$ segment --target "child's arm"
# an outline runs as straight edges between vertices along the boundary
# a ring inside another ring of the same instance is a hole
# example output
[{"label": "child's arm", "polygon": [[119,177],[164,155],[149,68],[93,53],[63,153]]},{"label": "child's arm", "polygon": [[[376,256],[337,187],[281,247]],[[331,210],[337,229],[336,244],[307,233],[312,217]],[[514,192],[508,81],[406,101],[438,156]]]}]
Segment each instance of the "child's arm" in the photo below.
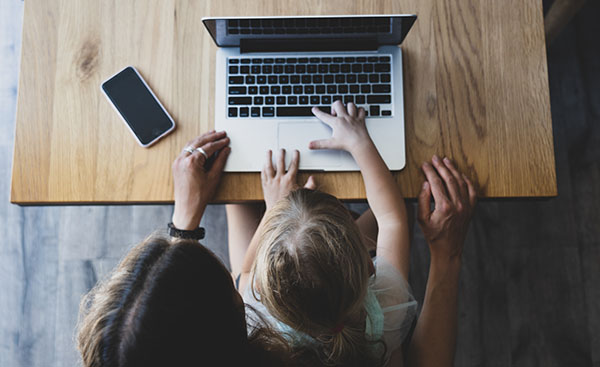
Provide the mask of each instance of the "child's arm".
[{"label": "child's arm", "polygon": [[312,112],[322,121],[334,129],[331,139],[314,141],[310,143],[310,149],[341,149],[350,152],[361,170],[366,190],[368,202],[378,223],[379,231],[377,241],[377,255],[383,258],[395,267],[406,278],[408,278],[410,249],[408,223],[406,209],[403,198],[395,181],[368,134],[365,123],[365,112],[363,108],[357,109],[353,103],[348,103],[348,111],[339,100],[332,105],[333,115],[325,113],[314,107]]},{"label": "child's arm", "polygon": [[[285,150],[282,149],[279,155],[276,168],[272,164],[272,152],[268,150],[266,160],[261,173],[261,179],[266,207],[266,212],[260,222],[247,250],[241,270],[239,286],[238,290],[242,295],[247,285],[255,258],[260,236],[264,225],[266,214],[276,202],[288,195],[289,192],[298,188],[297,179],[297,175],[299,163],[299,151],[295,151],[287,172],[285,169]],[[316,185],[311,175],[304,186],[306,188],[314,189]]]}]

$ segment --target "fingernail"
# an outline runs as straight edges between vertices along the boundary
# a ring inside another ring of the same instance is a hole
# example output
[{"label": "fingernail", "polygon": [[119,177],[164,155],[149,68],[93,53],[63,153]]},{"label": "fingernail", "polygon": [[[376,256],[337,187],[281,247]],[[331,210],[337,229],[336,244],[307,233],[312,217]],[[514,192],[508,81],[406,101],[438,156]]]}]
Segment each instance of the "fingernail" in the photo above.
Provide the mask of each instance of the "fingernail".
[{"label": "fingernail", "polygon": [[423,184],[423,189],[427,189],[428,185],[428,183],[426,180]]},{"label": "fingernail", "polygon": [[444,159],[443,159],[445,163],[450,164],[451,162],[449,158],[448,157],[444,157]]},{"label": "fingernail", "polygon": [[439,157],[437,155],[433,155],[432,160],[436,163],[440,162],[439,161]]}]

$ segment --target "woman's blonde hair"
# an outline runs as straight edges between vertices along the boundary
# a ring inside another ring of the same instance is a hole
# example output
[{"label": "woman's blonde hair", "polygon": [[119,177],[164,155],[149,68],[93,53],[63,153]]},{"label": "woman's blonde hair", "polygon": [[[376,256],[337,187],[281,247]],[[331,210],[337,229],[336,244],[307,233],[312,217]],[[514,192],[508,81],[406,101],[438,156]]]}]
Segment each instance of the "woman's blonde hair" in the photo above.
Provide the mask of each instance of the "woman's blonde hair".
[{"label": "woman's blonde hair", "polygon": [[365,331],[366,314],[364,304],[369,281],[371,260],[357,227],[350,213],[341,202],[331,195],[318,191],[299,189],[289,194],[287,198],[280,201],[266,214],[264,230],[261,234],[253,271],[257,297],[275,318],[294,329],[309,335],[319,342],[316,352],[324,363],[336,365],[375,365],[384,361],[372,352],[374,342],[366,338]]}]

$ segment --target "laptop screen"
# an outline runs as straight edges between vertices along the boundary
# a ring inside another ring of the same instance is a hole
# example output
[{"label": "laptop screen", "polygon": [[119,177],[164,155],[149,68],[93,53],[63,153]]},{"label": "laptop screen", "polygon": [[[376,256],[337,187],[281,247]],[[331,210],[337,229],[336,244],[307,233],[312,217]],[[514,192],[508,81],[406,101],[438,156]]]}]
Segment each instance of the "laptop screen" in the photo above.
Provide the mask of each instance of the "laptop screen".
[{"label": "laptop screen", "polygon": [[321,16],[301,17],[211,18],[203,18],[202,20],[218,47],[238,47],[243,43],[248,41],[259,42],[263,40],[285,40],[324,41],[328,40],[374,42],[378,45],[397,45],[401,43],[416,19],[416,15],[363,15],[359,16]]}]

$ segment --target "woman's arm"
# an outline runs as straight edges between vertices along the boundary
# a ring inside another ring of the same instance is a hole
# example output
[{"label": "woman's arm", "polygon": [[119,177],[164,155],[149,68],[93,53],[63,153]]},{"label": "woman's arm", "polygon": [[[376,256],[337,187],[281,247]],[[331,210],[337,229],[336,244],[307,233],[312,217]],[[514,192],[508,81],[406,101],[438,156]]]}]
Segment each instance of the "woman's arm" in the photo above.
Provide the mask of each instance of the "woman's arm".
[{"label": "woman's arm", "polygon": [[[462,250],[469,223],[476,203],[476,193],[472,184],[465,175],[459,173],[449,159],[440,160],[437,156],[433,157],[433,166],[426,162],[422,167],[426,177],[419,199],[418,220],[430,247],[431,261],[428,281],[422,310],[408,350],[407,360],[409,366],[453,366],[457,328],[457,308],[458,288]],[[435,201],[435,208],[433,213],[430,208],[432,194]]]},{"label": "woman's arm", "polygon": [[[224,131],[219,132],[211,131],[190,141],[186,146],[194,149],[193,154],[183,150],[173,163],[172,168],[174,183],[174,192],[175,202],[172,220],[174,226],[181,230],[194,230],[198,227],[207,204],[214,195],[230,150],[228,146],[229,140]],[[209,158],[217,152],[216,158],[209,170],[205,170],[206,157],[195,149],[199,147],[203,148]]]},{"label": "woman's arm", "polygon": [[322,121],[332,127],[333,133],[330,139],[314,141],[310,144],[310,149],[342,149],[351,153],[362,173],[367,195],[367,199],[375,217],[379,228],[377,243],[377,254],[393,265],[406,278],[408,278],[410,249],[408,223],[406,209],[403,198],[395,181],[368,134],[365,123],[365,112],[363,108],[357,109],[353,103],[349,103],[347,111],[340,101],[336,101],[332,107],[334,115],[327,114],[314,107],[312,112]]}]

